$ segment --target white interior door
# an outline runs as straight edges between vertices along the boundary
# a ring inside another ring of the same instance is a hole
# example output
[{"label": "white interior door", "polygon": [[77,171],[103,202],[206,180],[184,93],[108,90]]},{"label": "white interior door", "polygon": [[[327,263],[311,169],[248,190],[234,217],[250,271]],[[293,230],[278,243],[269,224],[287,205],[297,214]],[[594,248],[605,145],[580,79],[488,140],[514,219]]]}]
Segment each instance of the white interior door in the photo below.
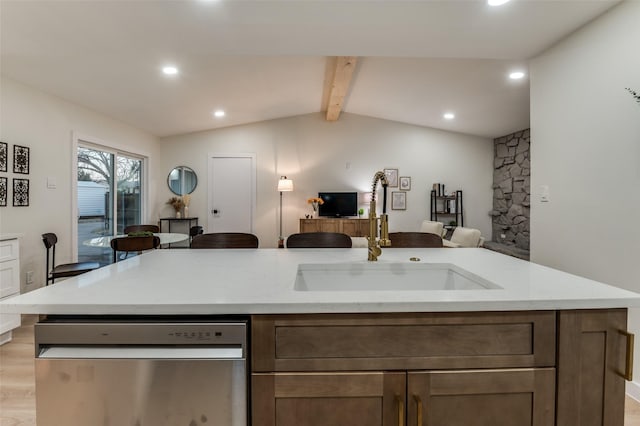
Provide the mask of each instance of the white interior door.
[{"label": "white interior door", "polygon": [[209,164],[209,212],[207,232],[240,232],[253,233],[254,224],[256,192],[255,185],[256,181],[255,154],[226,154],[222,155],[211,154]]}]

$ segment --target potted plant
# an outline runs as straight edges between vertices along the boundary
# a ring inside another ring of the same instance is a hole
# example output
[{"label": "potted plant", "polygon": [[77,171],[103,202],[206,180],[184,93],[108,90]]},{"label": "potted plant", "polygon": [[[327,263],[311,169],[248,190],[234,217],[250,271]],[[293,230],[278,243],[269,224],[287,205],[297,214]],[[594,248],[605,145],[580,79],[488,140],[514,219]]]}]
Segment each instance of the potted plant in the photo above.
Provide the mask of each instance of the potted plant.
[{"label": "potted plant", "polygon": [[324,204],[324,200],[322,198],[318,197],[312,197],[307,200],[307,204],[311,204],[313,211],[312,215],[313,215],[314,219],[317,215],[319,205],[320,205]]},{"label": "potted plant", "polygon": [[184,207],[184,203],[181,197],[176,197],[174,196],[169,199],[166,204],[170,205],[174,208],[175,212],[176,218],[180,218],[181,216],[181,211]]}]

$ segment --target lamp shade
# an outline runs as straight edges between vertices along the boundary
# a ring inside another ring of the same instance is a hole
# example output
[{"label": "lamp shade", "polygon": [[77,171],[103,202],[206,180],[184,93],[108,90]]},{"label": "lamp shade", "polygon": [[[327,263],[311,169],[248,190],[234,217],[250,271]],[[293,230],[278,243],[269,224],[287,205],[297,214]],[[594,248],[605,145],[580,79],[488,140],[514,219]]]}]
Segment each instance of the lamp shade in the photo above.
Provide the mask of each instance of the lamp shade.
[{"label": "lamp shade", "polygon": [[288,192],[293,191],[293,181],[285,176],[281,176],[280,180],[278,182],[278,191],[283,192]]}]

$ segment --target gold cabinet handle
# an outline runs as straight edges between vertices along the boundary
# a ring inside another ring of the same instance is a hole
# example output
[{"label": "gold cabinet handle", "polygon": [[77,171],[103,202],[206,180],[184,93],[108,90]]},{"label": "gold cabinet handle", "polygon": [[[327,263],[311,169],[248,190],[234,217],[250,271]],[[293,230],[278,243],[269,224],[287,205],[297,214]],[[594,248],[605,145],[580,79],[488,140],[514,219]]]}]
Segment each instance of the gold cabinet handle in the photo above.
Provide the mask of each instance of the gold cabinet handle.
[{"label": "gold cabinet handle", "polygon": [[398,426],[404,426],[404,400],[398,395],[396,395],[395,398],[398,405]]},{"label": "gold cabinet handle", "polygon": [[423,426],[423,405],[420,397],[416,394],[414,394],[413,397],[416,403],[417,411],[417,420],[416,422],[417,426]]},{"label": "gold cabinet handle", "polygon": [[633,371],[634,349],[634,334],[627,331],[620,331],[626,338],[626,363],[625,367],[624,376],[625,380],[629,381],[633,381]]}]

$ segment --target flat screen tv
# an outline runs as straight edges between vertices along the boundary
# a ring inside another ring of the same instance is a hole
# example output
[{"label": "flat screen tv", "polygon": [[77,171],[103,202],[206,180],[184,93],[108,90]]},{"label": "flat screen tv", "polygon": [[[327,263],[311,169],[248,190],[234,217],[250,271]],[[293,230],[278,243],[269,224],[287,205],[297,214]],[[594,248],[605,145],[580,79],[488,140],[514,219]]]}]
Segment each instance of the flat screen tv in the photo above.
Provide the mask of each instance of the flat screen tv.
[{"label": "flat screen tv", "polygon": [[357,204],[357,192],[319,192],[318,197],[324,200],[324,204],[319,205],[319,216],[330,217],[340,217],[357,216],[358,205]]}]

